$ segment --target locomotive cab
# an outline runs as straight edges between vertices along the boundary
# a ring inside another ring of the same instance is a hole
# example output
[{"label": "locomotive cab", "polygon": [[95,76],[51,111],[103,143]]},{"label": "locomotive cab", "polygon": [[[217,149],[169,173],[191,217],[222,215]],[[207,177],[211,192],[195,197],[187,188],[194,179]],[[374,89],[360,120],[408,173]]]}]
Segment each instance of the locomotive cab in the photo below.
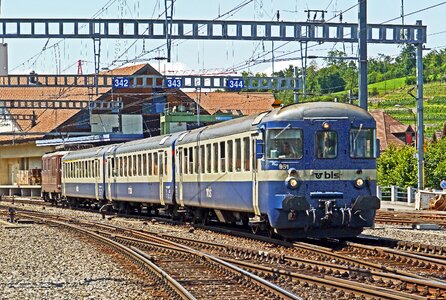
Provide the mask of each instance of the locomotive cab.
[{"label": "locomotive cab", "polygon": [[269,199],[258,200],[265,205],[261,209],[267,212],[269,223],[276,233],[288,237],[314,236],[329,237],[357,236],[365,227],[373,226],[375,214],[380,204],[379,199],[375,196],[376,186],[376,156],[379,145],[376,141],[375,122],[368,114],[363,119],[350,117],[341,111],[325,118],[316,118],[312,117],[283,122],[264,123],[264,154],[261,160],[261,171],[269,181],[259,182],[259,198],[269,195]]}]

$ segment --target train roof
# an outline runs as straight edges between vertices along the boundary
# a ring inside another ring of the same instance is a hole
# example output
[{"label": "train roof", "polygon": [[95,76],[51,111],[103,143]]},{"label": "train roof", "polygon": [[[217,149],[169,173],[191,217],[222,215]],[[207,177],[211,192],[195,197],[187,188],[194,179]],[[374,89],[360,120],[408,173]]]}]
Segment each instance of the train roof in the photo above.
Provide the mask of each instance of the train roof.
[{"label": "train roof", "polygon": [[348,118],[350,120],[373,120],[373,116],[365,110],[357,106],[349,104],[334,102],[310,102],[308,103],[296,104],[273,110],[271,113],[265,116],[261,121],[280,121],[312,119]]},{"label": "train roof", "polygon": [[114,144],[112,145],[108,145],[100,146],[92,148],[85,149],[74,151],[69,151],[68,154],[63,157],[64,162],[68,160],[85,159],[85,158],[90,159],[96,157],[100,153],[107,150],[109,148],[114,146]]},{"label": "train roof", "polygon": [[347,118],[350,120],[368,120],[373,121],[373,116],[360,107],[349,104],[333,102],[309,102],[307,103],[295,104],[276,109],[266,112],[219,123],[205,127],[196,129],[187,134],[179,144],[189,143],[197,140],[197,136],[200,135],[200,140],[205,140],[219,137],[234,134],[250,131],[256,131],[259,124],[264,122],[279,121],[292,121],[308,119],[331,119]]},{"label": "train roof", "polygon": [[69,151],[55,151],[57,152],[52,152],[44,154],[42,157],[42,158],[46,158],[56,156],[63,156],[69,153]]},{"label": "train roof", "polygon": [[175,141],[183,132],[175,133],[159,136],[148,138],[132,141],[121,144],[118,145],[116,149],[116,153],[124,153],[136,151],[156,149],[161,148],[170,147]]},{"label": "train roof", "polygon": [[348,104],[333,102],[309,102],[307,103],[295,104],[265,112],[215,124],[206,127],[198,128],[193,130],[148,138],[117,144],[103,146],[71,152],[64,157],[64,160],[88,158],[94,157],[101,153],[115,149],[117,154],[121,153],[170,147],[175,141],[179,145],[197,141],[198,134],[201,141],[239,133],[252,131],[256,131],[260,123],[275,121],[292,121],[310,119],[331,119],[347,118],[352,121],[355,120],[374,121],[373,116],[360,107]]}]

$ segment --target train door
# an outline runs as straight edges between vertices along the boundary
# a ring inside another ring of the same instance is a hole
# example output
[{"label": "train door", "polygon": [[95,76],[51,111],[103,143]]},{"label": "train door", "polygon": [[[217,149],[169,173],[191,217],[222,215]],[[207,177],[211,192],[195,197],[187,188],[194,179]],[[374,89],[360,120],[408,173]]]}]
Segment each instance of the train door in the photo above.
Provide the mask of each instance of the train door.
[{"label": "train door", "polygon": [[159,196],[161,205],[165,205],[164,196],[164,166],[164,152],[165,151],[162,150],[158,151],[157,162],[158,167],[159,185]]},{"label": "train door", "polygon": [[252,152],[251,150],[252,156],[252,173],[251,171],[252,177],[252,194],[253,208],[255,215],[260,215],[259,201],[258,188],[259,190],[258,183],[258,165],[259,161],[256,157],[256,140],[259,138],[257,134],[251,136],[251,146]]},{"label": "train door", "polygon": [[100,193],[99,188],[99,177],[100,179],[99,160],[97,159],[94,160],[93,170],[89,170],[92,171],[93,171],[95,182],[95,192],[96,200],[99,201],[99,197]]},{"label": "train door", "polygon": [[113,165],[113,158],[109,156],[110,157],[106,157],[106,168],[105,177],[106,175],[105,181],[106,187],[105,198],[110,201],[112,200],[111,197],[111,178],[113,175],[114,168]]},{"label": "train door", "polygon": [[184,206],[183,197],[183,152],[183,148],[179,148],[177,152],[177,159],[178,163],[176,167],[176,171],[178,176],[178,199],[180,206]]}]

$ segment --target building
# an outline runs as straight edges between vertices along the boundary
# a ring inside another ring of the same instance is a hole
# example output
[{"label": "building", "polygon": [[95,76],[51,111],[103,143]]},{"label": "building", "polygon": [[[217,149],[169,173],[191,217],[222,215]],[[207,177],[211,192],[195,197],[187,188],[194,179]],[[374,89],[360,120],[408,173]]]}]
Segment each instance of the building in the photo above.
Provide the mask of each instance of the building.
[{"label": "building", "polygon": [[200,103],[200,104],[205,110],[211,114],[214,114],[218,112],[225,113],[231,112],[234,115],[250,115],[270,110],[275,102],[274,96],[272,93],[262,92],[203,92],[199,93],[195,92],[191,93],[190,92],[186,94],[191,98]]},{"label": "building", "polygon": [[[33,170],[37,171],[41,169],[41,158],[44,153],[50,152],[71,144],[72,148],[107,142],[116,142],[136,138],[158,135],[160,131],[160,114],[177,106],[186,107],[196,107],[196,103],[180,90],[167,90],[147,88],[129,89],[98,88],[98,96],[95,89],[72,87],[50,87],[40,86],[37,81],[34,87],[14,87],[0,88],[0,100],[70,100],[93,101],[98,100],[109,101],[122,100],[124,107],[119,113],[108,111],[90,111],[86,109],[21,109],[17,108],[3,109],[3,117],[0,121],[0,186],[11,186],[31,184],[38,184],[38,180],[33,181],[26,178],[22,182],[19,175]],[[149,75],[161,75],[148,64],[141,64],[103,72],[112,76]],[[98,131],[102,129],[104,134],[92,135],[92,129]],[[120,131],[128,127],[130,133],[126,135]],[[30,117],[27,119],[17,119],[18,115]],[[137,124],[140,128],[136,130],[132,123]],[[114,134],[105,135],[111,129]],[[113,122],[119,125],[109,125]],[[1,193],[8,193],[3,190]]]},{"label": "building", "polygon": [[374,118],[376,122],[377,130],[377,137],[380,141],[380,150],[383,151],[387,149],[390,144],[397,145],[415,145],[415,135],[416,129],[409,125],[405,125],[400,122],[384,112],[384,110],[375,110],[370,112]]}]

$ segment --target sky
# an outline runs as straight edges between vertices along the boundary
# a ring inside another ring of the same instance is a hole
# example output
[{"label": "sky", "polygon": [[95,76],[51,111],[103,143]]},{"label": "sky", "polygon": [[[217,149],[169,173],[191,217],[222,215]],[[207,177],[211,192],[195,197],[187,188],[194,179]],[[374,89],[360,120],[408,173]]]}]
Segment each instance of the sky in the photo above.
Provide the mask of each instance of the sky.
[{"label": "sky", "polygon": [[[243,71],[271,73],[273,69],[272,63],[247,63],[260,57],[271,58],[272,43],[268,41],[261,42],[245,41],[173,41],[171,65],[153,59],[165,55],[165,46],[156,51],[150,51],[164,44],[163,40],[141,40],[132,45],[134,40],[103,40],[101,46],[101,69],[112,69],[126,64],[149,63],[165,74],[200,74],[217,75]],[[247,20],[268,21],[275,20],[278,10],[282,21],[304,21],[308,18],[305,9],[321,9],[327,11],[325,18],[327,20],[357,4],[357,0],[175,0],[173,18],[180,19],[212,20],[242,4],[246,5],[219,20]],[[97,18],[164,19],[164,0],[78,0],[74,1],[38,0],[0,0],[0,18]],[[58,39],[5,39],[9,49],[9,71],[13,74],[24,74],[34,70],[41,74],[77,74],[77,60],[83,60],[83,73],[94,72],[94,60],[93,41],[89,39],[62,40]],[[446,1],[435,0],[368,0],[368,23],[378,24],[400,16],[402,1],[404,2],[404,13],[408,14],[439,3],[445,4],[425,11],[406,16],[405,24],[415,24],[416,20],[422,20],[428,29],[428,37],[427,48],[436,49],[446,48],[446,26],[443,19],[446,12]],[[357,56],[357,44],[325,43],[318,45],[310,44],[309,55],[325,56],[328,51],[336,49],[344,51],[350,56]],[[300,57],[300,43],[274,42],[274,55],[293,58]],[[400,48],[396,45],[385,45],[369,44],[368,51],[370,57],[375,57],[380,53],[392,56],[398,55]],[[358,6],[343,13],[343,22],[357,22]],[[299,59],[274,63],[274,71],[285,69],[289,64],[301,66]],[[402,20],[398,18],[388,24],[401,24]],[[331,22],[338,22],[340,17],[335,17]],[[323,65],[323,61],[319,59],[315,63]],[[41,51],[46,46],[47,50]]]}]

